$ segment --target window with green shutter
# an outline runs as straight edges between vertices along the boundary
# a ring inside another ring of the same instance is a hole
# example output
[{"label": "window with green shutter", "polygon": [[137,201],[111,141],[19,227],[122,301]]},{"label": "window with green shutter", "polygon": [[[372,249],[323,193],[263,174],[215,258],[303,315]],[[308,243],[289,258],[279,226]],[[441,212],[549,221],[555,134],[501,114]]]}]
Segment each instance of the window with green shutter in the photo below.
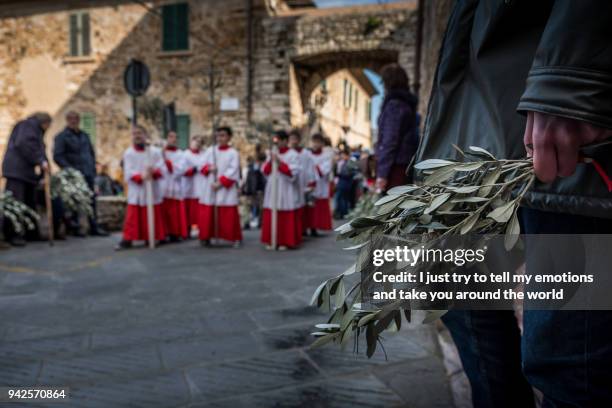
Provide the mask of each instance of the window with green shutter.
[{"label": "window with green shutter", "polygon": [[187,3],[177,3],[175,4],[169,4],[162,6],[162,51],[172,51],[189,50],[189,9]]},{"label": "window with green shutter", "polygon": [[190,116],[187,114],[177,114],[176,117],[177,123],[177,127],[176,131],[178,138],[178,147],[181,149],[186,149],[189,147],[190,131]]},{"label": "window with green shutter", "polygon": [[71,13],[69,17],[69,40],[70,56],[76,57],[83,56],[89,56],[91,52],[90,35],[90,17],[88,12],[77,12],[75,13]]},{"label": "window with green shutter", "polygon": [[89,135],[91,143],[95,151],[96,145],[96,124],[95,115],[90,112],[84,112],[80,114],[80,124],[79,126],[81,130]]}]

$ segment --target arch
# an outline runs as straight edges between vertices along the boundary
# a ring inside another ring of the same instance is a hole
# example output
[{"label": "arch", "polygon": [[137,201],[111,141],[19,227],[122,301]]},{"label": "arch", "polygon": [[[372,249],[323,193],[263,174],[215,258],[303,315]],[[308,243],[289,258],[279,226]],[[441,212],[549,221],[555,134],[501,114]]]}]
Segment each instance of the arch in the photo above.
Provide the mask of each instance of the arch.
[{"label": "arch", "polygon": [[302,107],[302,111],[306,113],[309,107],[309,97],[321,81],[337,71],[344,69],[368,69],[378,73],[384,65],[389,63],[398,62],[399,54],[398,50],[386,49],[374,49],[372,50],[340,51],[336,52],[328,52],[312,55],[296,57],[292,61],[300,94],[300,99]]}]

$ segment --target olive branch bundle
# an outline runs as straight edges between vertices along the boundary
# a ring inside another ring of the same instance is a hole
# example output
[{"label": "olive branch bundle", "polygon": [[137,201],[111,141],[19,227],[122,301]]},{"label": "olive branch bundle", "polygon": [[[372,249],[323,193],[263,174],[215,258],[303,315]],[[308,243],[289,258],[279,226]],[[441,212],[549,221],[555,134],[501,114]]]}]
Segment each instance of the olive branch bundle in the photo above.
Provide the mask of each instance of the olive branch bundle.
[{"label": "olive branch bundle", "polygon": [[75,213],[87,215],[89,217],[93,215],[93,209],[91,203],[93,193],[87,184],[84,177],[78,170],[71,168],[66,168],[52,175],[51,182],[51,192],[52,198],[60,198],[66,210]]},{"label": "olive branch bundle", "polygon": [[32,209],[25,204],[14,197],[10,191],[5,191],[4,193],[0,193],[0,215],[6,218],[12,225],[16,234],[21,234],[26,230],[33,230],[37,227],[35,223],[39,218],[38,214]]},{"label": "olive branch bundle", "polygon": [[[393,188],[375,202],[372,213],[368,216],[358,217],[336,229],[339,240],[349,241],[352,245],[346,249],[352,250],[364,248],[383,236],[399,237],[415,244],[431,244],[453,235],[478,234],[505,234],[504,245],[508,251],[516,245],[520,232],[517,211],[522,198],[532,185],[535,179],[532,159],[509,160],[498,159],[482,147],[470,146],[468,153],[453,145],[464,161],[432,159],[417,163],[414,168],[423,172],[424,178],[422,185],[406,185]],[[402,300],[380,307],[362,305],[362,288],[373,275],[368,274],[355,282],[351,275],[361,271],[368,260],[369,250],[358,251],[357,262],[343,273],[322,283],[315,291],[311,303],[331,313],[327,323],[316,325],[318,330],[312,334],[317,337],[312,347],[332,342],[347,345],[352,338],[356,346],[359,336],[365,332],[368,357],[372,356],[381,340],[383,331],[401,329],[402,313],[409,322],[411,318],[411,311],[403,307]],[[446,311],[428,311],[423,323],[433,322]],[[419,237],[417,241],[410,239],[415,236]]]}]

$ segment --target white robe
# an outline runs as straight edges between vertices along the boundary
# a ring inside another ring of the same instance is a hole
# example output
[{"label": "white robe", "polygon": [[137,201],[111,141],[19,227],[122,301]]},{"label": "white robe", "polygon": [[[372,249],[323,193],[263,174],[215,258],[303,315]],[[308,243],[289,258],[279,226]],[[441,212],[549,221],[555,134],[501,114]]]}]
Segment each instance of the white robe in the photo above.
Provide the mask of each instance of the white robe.
[{"label": "white robe", "polygon": [[225,149],[221,149],[217,146],[211,146],[206,151],[204,155],[203,166],[212,166],[216,160],[217,172],[217,181],[222,177],[234,181],[230,187],[222,187],[215,191],[212,187],[215,181],[215,176],[212,172],[206,176],[202,175],[203,179],[199,193],[199,203],[204,205],[229,206],[238,206],[239,200],[238,185],[240,181],[240,165],[239,154],[237,150],[230,147]]},{"label": "white robe", "polygon": [[[291,177],[278,171],[277,186],[278,184],[277,192],[276,209],[282,211],[295,210],[301,207],[300,202],[299,176],[301,171],[300,166],[300,161],[298,153],[294,149],[289,149],[284,153],[278,155],[282,162],[286,163],[291,171]],[[271,173],[267,178],[263,206],[267,209],[272,209],[272,177]],[[265,167],[269,161],[269,159],[264,166]]]},{"label": "white robe", "polygon": [[[125,151],[123,158],[124,172],[124,179],[128,187],[127,201],[129,205],[147,206],[146,198],[145,175],[147,168],[157,169],[163,173],[165,165],[161,152],[158,148],[150,147],[150,154],[146,150],[142,151],[137,150],[132,146]],[[163,199],[163,195],[162,191],[163,185],[163,177],[152,181],[153,187],[153,204],[160,204]],[[139,174],[144,181],[140,184],[133,180],[132,176]]]},{"label": "white robe", "polygon": [[172,172],[169,171],[167,165],[163,166],[164,174],[164,179],[163,188],[164,198],[168,198],[172,199],[181,200],[184,198],[182,184],[183,174],[186,169],[185,168],[184,152],[178,150],[163,150],[164,160],[169,160],[172,164]]},{"label": "white robe", "polygon": [[[184,168],[181,174],[183,174],[182,181],[182,195],[184,199],[199,199],[201,186],[204,181],[204,177],[200,171],[204,165],[205,155],[205,151],[201,150],[196,153],[189,149],[183,153],[183,164]],[[184,176],[184,173],[194,167],[196,168],[194,175],[190,177]]]},{"label": "white robe", "polygon": [[329,198],[329,193],[330,175],[332,171],[332,156],[325,151],[318,154],[311,153],[311,157],[315,168],[315,187],[313,191],[313,196],[317,199],[322,199]]},{"label": "white robe", "polygon": [[306,202],[305,196],[308,188],[309,183],[316,180],[315,177],[315,169],[313,161],[311,155],[310,151],[306,149],[302,149],[301,151],[297,151],[300,167],[300,170],[298,179],[299,195],[299,207],[305,206]]}]

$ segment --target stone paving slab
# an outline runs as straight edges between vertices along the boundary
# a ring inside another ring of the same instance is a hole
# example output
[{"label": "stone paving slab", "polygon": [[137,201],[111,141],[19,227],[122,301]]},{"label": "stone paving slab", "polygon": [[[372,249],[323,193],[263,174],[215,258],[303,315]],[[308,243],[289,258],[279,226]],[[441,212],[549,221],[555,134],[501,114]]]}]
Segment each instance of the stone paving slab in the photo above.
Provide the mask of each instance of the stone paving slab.
[{"label": "stone paving slab", "polygon": [[359,377],[314,382],[294,388],[285,388],[237,398],[232,398],[221,401],[196,403],[189,406],[189,408],[283,408],[357,408],[401,407],[406,406],[404,401],[386,387],[378,380],[369,374]]},{"label": "stone paving slab", "polygon": [[[164,246],[154,251],[143,249],[116,253],[111,249],[117,237],[94,239],[70,239],[51,248],[43,243],[1,253],[0,269],[0,385],[70,385],[74,398],[67,407],[145,407],[149,408],[226,407],[410,407],[437,384],[441,384],[435,400],[453,406],[444,371],[439,371],[440,353],[432,326],[409,325],[398,334],[384,339],[389,361],[380,348],[372,359],[364,357],[365,345],[360,345],[361,354],[355,355],[351,347],[343,351],[333,345],[311,351],[313,325],[325,321],[327,316],[307,304],[317,284],[347,268],[353,260],[353,254],[339,249],[332,236],[306,240],[303,250],[269,253],[259,245],[257,231],[246,231],[244,249],[219,248],[203,249],[194,241]],[[401,386],[406,382],[417,386]]]}]

